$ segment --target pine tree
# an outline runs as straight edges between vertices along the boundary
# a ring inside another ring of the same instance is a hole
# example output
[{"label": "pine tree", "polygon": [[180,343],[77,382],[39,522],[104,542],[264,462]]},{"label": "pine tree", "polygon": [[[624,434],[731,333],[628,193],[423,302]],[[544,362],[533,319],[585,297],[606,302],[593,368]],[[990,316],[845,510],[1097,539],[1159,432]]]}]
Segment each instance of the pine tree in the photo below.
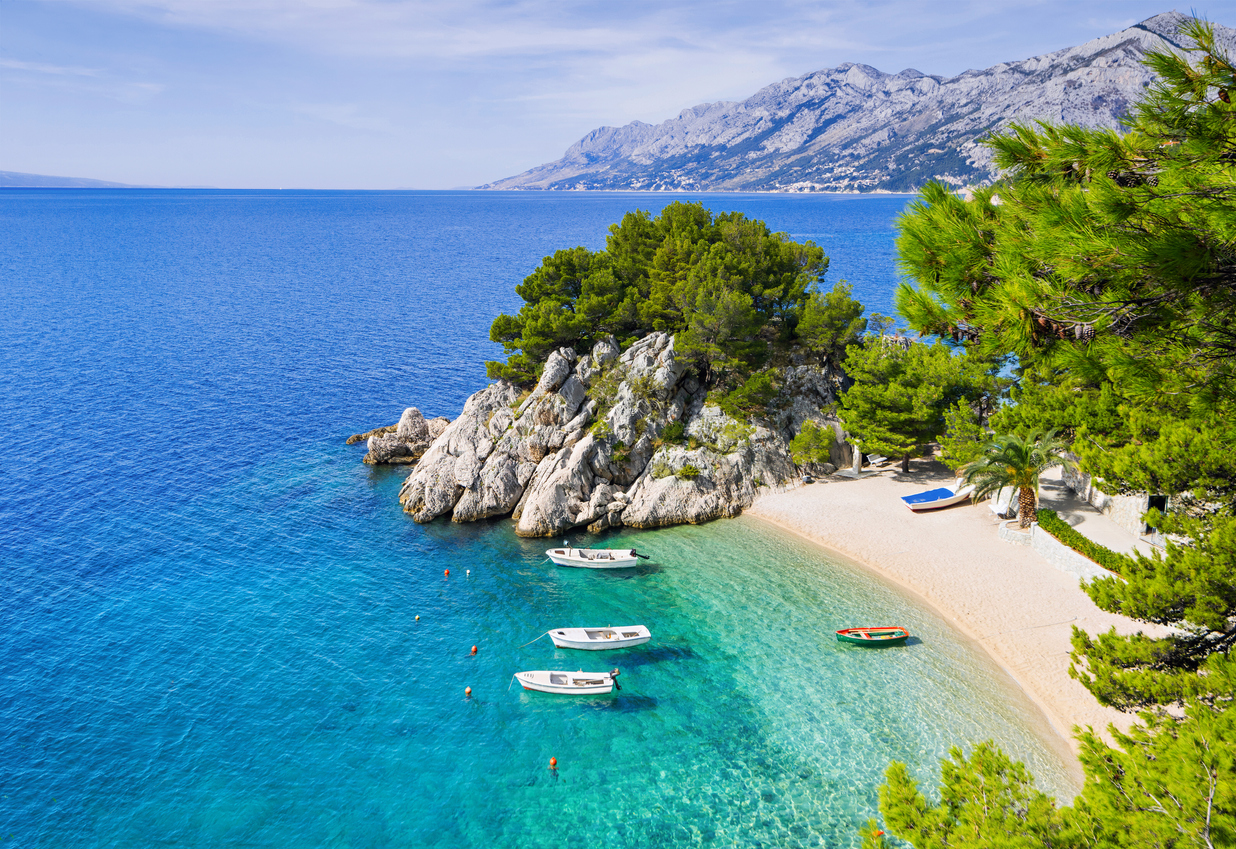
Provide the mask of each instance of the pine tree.
[{"label": "pine tree", "polygon": [[846,428],[863,451],[902,457],[902,472],[908,472],[911,457],[922,456],[945,431],[945,412],[959,400],[981,394],[989,383],[987,365],[965,356],[956,356],[943,344],[927,345],[893,337],[871,337],[860,346],[851,346],[843,368],[854,382],[841,398],[838,414]]}]

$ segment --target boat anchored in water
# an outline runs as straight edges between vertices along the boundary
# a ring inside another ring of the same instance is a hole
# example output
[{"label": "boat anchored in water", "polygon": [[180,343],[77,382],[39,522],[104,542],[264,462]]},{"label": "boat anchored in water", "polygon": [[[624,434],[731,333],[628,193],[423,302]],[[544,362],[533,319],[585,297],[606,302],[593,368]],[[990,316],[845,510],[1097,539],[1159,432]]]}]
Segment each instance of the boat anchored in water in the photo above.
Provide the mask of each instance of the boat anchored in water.
[{"label": "boat anchored in water", "polygon": [[634,566],[640,559],[648,559],[647,555],[639,555],[635,549],[583,549],[565,547],[546,550],[546,554],[556,565],[589,568],[620,568]]},{"label": "boat anchored in water", "polygon": [[534,690],[548,693],[574,695],[595,695],[608,693],[621,689],[616,680],[620,673],[617,668],[607,672],[574,672],[542,670],[517,672],[514,676],[525,690]]},{"label": "boat anchored in water", "polygon": [[908,630],[897,626],[886,626],[882,627],[857,627],[843,629],[836,631],[837,641],[870,647],[898,645],[903,644],[909,635]]},{"label": "boat anchored in water", "polygon": [[650,630],[646,626],[637,625],[631,626],[596,628],[570,628],[554,629],[548,632],[555,646],[561,648],[591,650],[604,650],[624,648],[647,643],[651,638]]}]

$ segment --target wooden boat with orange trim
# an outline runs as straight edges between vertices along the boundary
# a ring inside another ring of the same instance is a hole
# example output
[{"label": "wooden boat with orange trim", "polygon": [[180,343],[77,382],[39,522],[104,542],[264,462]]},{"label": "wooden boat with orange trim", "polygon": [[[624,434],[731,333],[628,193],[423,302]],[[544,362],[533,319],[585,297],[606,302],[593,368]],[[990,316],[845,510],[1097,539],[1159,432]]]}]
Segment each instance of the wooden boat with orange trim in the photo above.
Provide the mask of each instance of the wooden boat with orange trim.
[{"label": "wooden boat with orange trim", "polygon": [[900,645],[904,643],[909,635],[908,631],[904,628],[896,626],[886,626],[882,627],[857,627],[843,629],[836,631],[837,641],[870,647]]}]

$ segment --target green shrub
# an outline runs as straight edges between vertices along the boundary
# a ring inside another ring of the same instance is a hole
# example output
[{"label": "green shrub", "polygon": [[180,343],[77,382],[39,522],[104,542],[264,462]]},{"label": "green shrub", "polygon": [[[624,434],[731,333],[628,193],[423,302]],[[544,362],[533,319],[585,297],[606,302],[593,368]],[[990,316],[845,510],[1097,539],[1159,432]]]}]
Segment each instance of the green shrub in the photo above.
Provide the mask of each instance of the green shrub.
[{"label": "green shrub", "polygon": [[630,449],[623,441],[619,441],[613,446],[612,455],[612,459],[615,463],[622,464],[626,464],[630,458]]},{"label": "green shrub", "polygon": [[656,390],[655,375],[650,373],[628,379],[627,384],[629,388],[634,396],[651,404],[656,402],[655,392]]},{"label": "green shrub", "polygon": [[685,424],[681,421],[675,421],[668,424],[663,430],[661,436],[662,441],[669,444],[681,444],[685,439]]},{"label": "green shrub", "polygon": [[1046,509],[1039,509],[1036,514],[1039,526],[1062,543],[1110,571],[1119,574],[1133,563],[1132,559],[1111,550],[1089,539],[1062,520],[1054,510]]},{"label": "green shrub", "polygon": [[801,465],[811,463],[824,463],[829,461],[831,448],[835,435],[831,427],[820,428],[813,420],[805,420],[799,433],[790,443],[791,456],[794,462]]},{"label": "green shrub", "polygon": [[663,460],[657,460],[652,464],[651,473],[654,479],[664,478],[673,475],[673,471],[669,465]]},{"label": "green shrub", "polygon": [[599,417],[590,427],[589,432],[598,439],[602,439],[612,435],[612,431],[606,418]]},{"label": "green shrub", "polygon": [[690,480],[700,476],[701,470],[697,467],[691,464],[685,464],[676,473],[679,479]]},{"label": "green shrub", "polygon": [[734,418],[746,418],[743,414],[754,415],[766,413],[769,405],[778,394],[779,388],[776,381],[777,375],[775,370],[769,370],[751,375],[743,384],[726,395],[719,397],[718,402],[723,411]]},{"label": "green shrub", "polygon": [[587,392],[588,396],[596,402],[596,408],[594,414],[598,419],[603,418],[613,407],[621,384],[623,371],[616,363],[612,363],[602,369],[600,374],[593,377]]},{"label": "green shrub", "polygon": [[[755,426],[739,421],[731,421],[722,428],[720,442],[727,448],[731,449],[739,444],[748,440],[755,430]],[[720,446],[716,447],[720,450]]]}]

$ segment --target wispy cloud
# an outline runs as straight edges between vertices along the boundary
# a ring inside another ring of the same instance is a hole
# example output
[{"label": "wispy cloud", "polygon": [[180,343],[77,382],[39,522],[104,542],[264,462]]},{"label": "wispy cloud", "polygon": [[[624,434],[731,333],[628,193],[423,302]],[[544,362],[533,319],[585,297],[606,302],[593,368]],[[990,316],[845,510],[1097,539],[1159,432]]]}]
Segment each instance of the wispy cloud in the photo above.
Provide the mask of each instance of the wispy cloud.
[{"label": "wispy cloud", "polygon": [[134,104],[144,103],[167,89],[167,85],[147,81],[122,79],[102,69],[34,62],[10,58],[0,58],[0,73],[10,84],[19,83],[39,87],[87,94],[125,103]]},{"label": "wispy cloud", "polygon": [[97,69],[69,66],[54,65],[36,62],[29,62],[13,59],[0,58],[0,68],[48,75],[63,76],[97,77],[101,72]]}]

